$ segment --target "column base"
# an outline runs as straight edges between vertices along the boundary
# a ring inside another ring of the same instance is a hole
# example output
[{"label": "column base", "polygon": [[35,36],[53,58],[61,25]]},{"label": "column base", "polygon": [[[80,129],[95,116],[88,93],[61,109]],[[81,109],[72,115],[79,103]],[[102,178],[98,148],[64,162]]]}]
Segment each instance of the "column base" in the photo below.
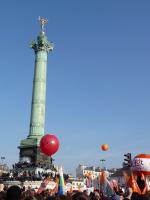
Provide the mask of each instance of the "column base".
[{"label": "column base", "polygon": [[21,146],[21,148],[32,147],[39,146],[40,145],[40,141],[41,137],[39,138],[35,137],[37,138],[29,138],[22,140],[21,140],[19,149]]},{"label": "column base", "polygon": [[39,144],[40,142],[40,140],[36,138],[32,139],[31,138],[27,138],[27,139],[22,140],[19,147],[18,148],[20,149],[20,153],[19,160],[21,162],[38,163],[45,164],[51,164],[52,162],[52,158],[49,156],[44,155],[40,150]]}]

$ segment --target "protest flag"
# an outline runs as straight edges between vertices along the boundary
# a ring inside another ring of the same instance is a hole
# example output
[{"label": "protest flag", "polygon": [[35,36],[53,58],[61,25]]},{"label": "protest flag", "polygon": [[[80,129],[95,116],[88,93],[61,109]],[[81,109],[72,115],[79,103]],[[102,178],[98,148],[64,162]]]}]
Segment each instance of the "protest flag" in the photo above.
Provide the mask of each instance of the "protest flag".
[{"label": "protest flag", "polygon": [[63,195],[65,194],[65,190],[64,179],[62,167],[62,165],[59,170],[59,179],[58,190],[58,194]]},{"label": "protest flag", "polygon": [[111,197],[114,193],[114,192],[108,179],[106,176],[106,172],[104,171],[103,170],[100,174],[100,191],[104,193],[103,194],[109,197]]},{"label": "protest flag", "polygon": [[37,192],[39,195],[42,191],[46,190],[46,186],[48,185],[49,181],[46,177],[42,182]]}]

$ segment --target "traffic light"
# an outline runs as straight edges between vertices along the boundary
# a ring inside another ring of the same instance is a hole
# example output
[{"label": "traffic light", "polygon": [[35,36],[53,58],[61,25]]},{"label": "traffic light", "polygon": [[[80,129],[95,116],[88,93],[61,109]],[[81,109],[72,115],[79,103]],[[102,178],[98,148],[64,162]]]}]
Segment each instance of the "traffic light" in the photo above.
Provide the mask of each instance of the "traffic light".
[{"label": "traffic light", "polygon": [[132,160],[131,153],[126,153],[128,154],[124,154],[125,159],[124,157],[124,159],[123,166],[127,166],[131,167],[132,163]]}]

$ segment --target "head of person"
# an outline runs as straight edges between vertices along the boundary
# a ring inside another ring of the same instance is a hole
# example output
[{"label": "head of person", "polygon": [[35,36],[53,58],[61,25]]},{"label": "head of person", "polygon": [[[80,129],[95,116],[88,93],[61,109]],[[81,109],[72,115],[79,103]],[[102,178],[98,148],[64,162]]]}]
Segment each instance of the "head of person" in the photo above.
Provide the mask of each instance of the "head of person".
[{"label": "head of person", "polygon": [[95,198],[98,200],[100,199],[100,195],[98,191],[93,192],[95,193]]},{"label": "head of person", "polygon": [[0,192],[4,191],[4,184],[0,184]]},{"label": "head of person", "polygon": [[22,191],[20,187],[16,185],[12,185],[14,186],[10,186],[8,189],[6,194],[7,200],[19,200],[21,196],[21,193]]},{"label": "head of person", "polygon": [[137,200],[150,200],[150,197],[149,196],[145,194],[146,195],[138,195],[136,199]]},{"label": "head of person", "polygon": [[134,200],[138,199],[139,195],[137,192],[133,192],[131,196],[131,200]]},{"label": "head of person", "polygon": [[89,200],[89,196],[82,192],[78,192],[72,196],[72,200]]}]

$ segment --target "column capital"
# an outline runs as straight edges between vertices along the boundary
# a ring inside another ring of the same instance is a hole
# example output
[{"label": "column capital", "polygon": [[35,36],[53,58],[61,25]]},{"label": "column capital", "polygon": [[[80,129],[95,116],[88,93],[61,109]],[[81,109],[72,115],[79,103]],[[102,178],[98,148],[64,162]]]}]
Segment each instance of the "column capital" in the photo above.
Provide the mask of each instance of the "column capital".
[{"label": "column capital", "polygon": [[31,48],[35,50],[35,53],[39,51],[46,51],[48,53],[53,50],[54,46],[54,45],[53,43],[48,41],[47,38],[43,32],[42,31],[38,37],[37,36],[37,41],[33,41],[31,44]]},{"label": "column capital", "polygon": [[46,23],[47,24],[48,23],[48,19],[39,17],[40,27],[41,25],[41,30],[39,36],[37,38],[37,42],[36,40],[31,43],[31,49],[32,47],[35,51],[35,53],[39,51],[46,51],[48,54],[48,52],[53,50],[54,46],[54,44],[53,43],[48,41],[46,35],[45,36],[45,31],[44,27]]}]

